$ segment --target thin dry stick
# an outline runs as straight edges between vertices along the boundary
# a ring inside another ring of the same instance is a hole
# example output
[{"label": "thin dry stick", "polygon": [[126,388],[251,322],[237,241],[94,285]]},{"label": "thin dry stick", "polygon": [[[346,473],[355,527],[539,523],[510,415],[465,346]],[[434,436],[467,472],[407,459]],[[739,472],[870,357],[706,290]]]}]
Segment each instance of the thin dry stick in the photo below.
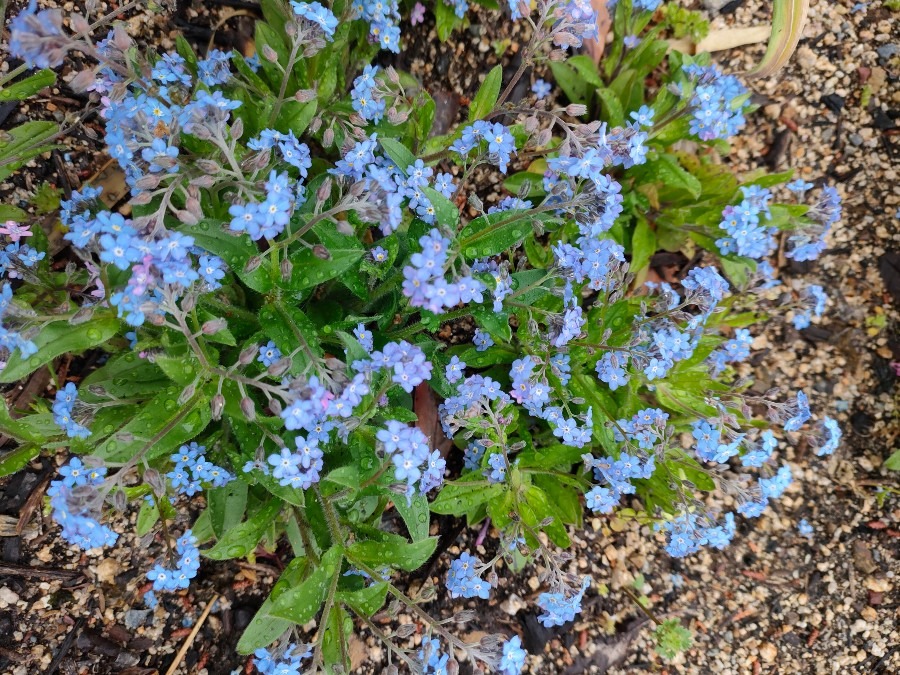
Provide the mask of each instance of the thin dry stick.
[{"label": "thin dry stick", "polygon": [[210,613],[212,608],[221,596],[217,594],[207,605],[194,627],[177,654],[173,662],[167,671],[165,675],[173,675],[177,669],[197,635],[200,629]]}]

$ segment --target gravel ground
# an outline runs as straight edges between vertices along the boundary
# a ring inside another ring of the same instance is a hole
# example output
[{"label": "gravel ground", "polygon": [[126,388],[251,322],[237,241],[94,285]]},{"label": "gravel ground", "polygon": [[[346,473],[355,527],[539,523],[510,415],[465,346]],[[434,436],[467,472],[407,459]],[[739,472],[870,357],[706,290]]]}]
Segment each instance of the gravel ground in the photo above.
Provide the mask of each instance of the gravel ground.
[{"label": "gravel ground", "polygon": [[[480,603],[478,624],[467,628],[471,636],[486,630],[520,634],[531,653],[527,673],[666,673],[900,674],[900,605],[897,586],[900,569],[900,503],[894,494],[879,502],[878,486],[898,488],[897,476],[880,467],[900,438],[897,378],[888,364],[900,360],[900,227],[897,176],[900,45],[896,17],[878,1],[857,7],[846,1],[814,4],[801,46],[789,67],[774,79],[753,83],[760,109],[741,136],[732,158],[743,170],[792,168],[806,180],[825,178],[845,196],[844,222],[834,231],[828,252],[813,266],[788,265],[781,272],[789,284],[807,274],[830,292],[829,312],[822,320],[800,333],[780,320],[767,323],[755,341],[754,373],[759,391],[771,386],[809,391],[817,413],[838,417],[845,432],[845,446],[832,458],[818,459],[804,447],[781,449],[798,482],[758,521],[741,521],[735,542],[727,551],[706,551],[679,562],[666,556],[656,535],[621,520],[593,519],[574,538],[574,568],[595,578],[578,623],[558,631],[544,631],[535,621],[532,601],[539,591],[537,571],[513,581],[504,578],[488,609]],[[126,534],[113,552],[89,558],[60,546],[54,525],[37,510],[20,536],[0,536],[0,674],[62,673],[164,674],[208,604],[218,598],[175,674],[224,675],[247,664],[233,653],[234,642],[280,571],[280,561],[260,557],[252,564],[204,564],[199,578],[187,595],[170,597],[153,616],[140,605],[147,548],[159,546]],[[506,50],[477,17],[467,37],[477,39],[475,50],[451,44],[418,52],[428,56],[407,65],[412,71],[439,84],[450,124],[477,87],[468,66],[501,63],[515,69],[517,35],[501,27]],[[31,494],[42,494],[57,462],[46,458],[0,486],[0,533],[10,535]],[[650,620],[627,598],[626,590],[645,599],[656,618],[678,617],[695,632],[695,645],[673,663],[665,663],[652,651]],[[750,0],[714,12],[713,29],[764,23],[768,3]],[[384,652],[364,633],[350,645],[358,672],[380,672]],[[716,55],[731,71],[745,70],[762,55],[762,45]],[[797,533],[801,517],[816,528],[810,538]],[[434,36],[417,30],[423,45],[434,44]],[[124,518],[117,531],[134,530]],[[145,23],[160,30],[159,16]]]}]

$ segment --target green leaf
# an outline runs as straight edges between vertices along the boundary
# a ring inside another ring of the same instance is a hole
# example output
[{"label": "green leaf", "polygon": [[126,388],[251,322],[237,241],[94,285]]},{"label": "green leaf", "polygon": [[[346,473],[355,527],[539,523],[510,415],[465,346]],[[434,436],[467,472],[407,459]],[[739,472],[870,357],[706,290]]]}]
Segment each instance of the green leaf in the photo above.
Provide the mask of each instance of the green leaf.
[{"label": "green leaf", "polygon": [[529,189],[525,197],[528,198],[544,196],[546,193],[543,187],[543,177],[541,174],[524,171],[509,176],[503,183],[504,189],[517,196],[526,180],[529,184]]},{"label": "green leaf", "polygon": [[263,93],[271,92],[272,91],[268,84],[253,71],[247,63],[245,57],[238,51],[232,49],[231,58],[238,72],[251,84]]},{"label": "green leaf", "polygon": [[[125,352],[112,357],[102,366],[83,379],[79,386],[79,394],[86,403],[97,403],[108,400],[108,398],[119,399],[151,397],[171,383],[160,368],[146,359],[141,359],[135,352]],[[93,394],[91,388],[102,388],[102,395]]]},{"label": "green leaf", "polygon": [[[545,492],[533,484],[525,490],[524,503],[520,503],[520,514],[524,522],[536,528],[547,517],[553,518],[552,522],[542,527],[544,531],[554,544],[562,548],[568,548],[571,543],[558,511],[551,503]],[[527,512],[530,506],[531,513]]]},{"label": "green leaf", "polygon": [[0,374],[0,382],[7,383],[22,379],[43,365],[64,354],[80,354],[107,341],[120,330],[120,320],[110,317],[99,317],[85,323],[73,326],[65,320],[46,324],[32,341],[38,349],[36,353],[24,359],[18,350],[11,354],[5,367]]},{"label": "green leaf", "polygon": [[463,20],[456,16],[454,9],[449,6],[442,0],[437,0],[434,4],[434,8],[436,20],[436,30],[440,41],[445,42],[456,28],[463,25]]},{"label": "green leaf", "polygon": [[141,406],[138,414],[127,422],[119,431],[97,445],[94,454],[110,463],[126,462],[140,452],[145,452],[148,460],[170,453],[176,447],[196,437],[208,425],[210,418],[209,402],[211,397],[208,387],[199,388],[192,398],[179,406],[177,400],[183,390],[179,387],[168,387],[160,392],[155,398]]},{"label": "green leaf", "polygon": [[574,68],[566,62],[551,62],[549,63],[554,79],[563,91],[570,102],[577,103],[586,104],[591,89],[588,84]]},{"label": "green leaf", "polygon": [[637,274],[645,268],[649,262],[650,258],[657,249],[657,245],[655,233],[651,228],[646,218],[641,214],[637,214],[637,222],[632,235],[632,257],[629,271],[633,273]]},{"label": "green leaf", "polygon": [[338,599],[351,607],[359,613],[365,616],[372,616],[384,605],[389,585],[385,582],[378,582],[364,588],[353,591],[339,591],[337,594]]},{"label": "green leaf", "polygon": [[566,60],[566,63],[572,67],[585,82],[594,87],[603,87],[604,83],[600,75],[596,64],[590,56],[584,55],[576,55]]},{"label": "green leaf", "polygon": [[561,444],[554,445],[523,452],[517,455],[517,460],[522,468],[541,468],[570,467],[574,464],[582,461],[582,456],[587,450]]},{"label": "green leaf", "polygon": [[26,99],[35,94],[42,89],[53,85],[56,81],[56,74],[51,70],[47,69],[43,69],[19,81],[0,89],[0,101],[18,101]]},{"label": "green leaf", "polygon": [[5,399],[0,396],[0,432],[21,443],[28,441],[40,443],[44,440],[42,434],[32,430],[26,422],[21,420],[14,420],[11,416]]},{"label": "green leaf", "polygon": [[415,155],[398,140],[390,138],[380,138],[379,142],[386,155],[394,162],[403,174],[406,175],[407,168],[415,163],[416,159]]},{"label": "green leaf", "polygon": [[481,305],[472,308],[472,314],[476,319],[480,327],[486,330],[493,336],[504,342],[510,342],[512,339],[512,332],[509,322],[509,315],[506,311],[494,312],[492,307]]},{"label": "green leaf", "polygon": [[208,489],[206,492],[208,507],[210,513],[211,525],[217,538],[222,538],[225,533],[238,526],[243,518],[247,506],[248,490],[248,484],[239,478],[235,478],[222,487]]},{"label": "green leaf", "polygon": [[222,258],[243,283],[253,290],[264,294],[273,288],[269,267],[264,264],[258,266],[253,272],[245,272],[247,264],[251,258],[260,254],[258,247],[250,239],[246,234],[241,233],[236,236],[227,232],[225,223],[204,220],[192,227],[184,229],[195,239],[196,245]]},{"label": "green leaf", "polygon": [[655,649],[660,656],[667,660],[673,660],[680,653],[690,648],[693,642],[692,634],[690,630],[682,626],[680,620],[674,618],[662,621],[654,630],[653,637],[656,644]]},{"label": "green leaf", "polygon": [[0,478],[10,475],[24,468],[29,462],[40,454],[41,448],[40,444],[36,443],[24,443],[13,450],[4,454],[0,455]]},{"label": "green leaf", "polygon": [[283,128],[293,132],[298,139],[306,131],[315,115],[318,107],[318,100],[314,100],[304,103],[290,100],[285,102],[280,112],[275,126],[280,129]]},{"label": "green leaf", "polygon": [[900,449],[893,452],[885,461],[883,465],[886,469],[893,471],[900,471]]},{"label": "green leaf", "polygon": [[158,521],[160,516],[156,500],[145,500],[141,501],[141,506],[138,513],[135,529],[137,536],[141,537],[149,533]]},{"label": "green leaf", "polygon": [[291,560],[281,575],[267,598],[243,633],[237,645],[238,652],[242,654],[249,654],[261,647],[267,647],[291,627],[291,621],[274,616],[271,612],[276,600],[291,588],[298,586],[307,575],[310,565],[309,559],[304,557]]},{"label": "green leaf", "polygon": [[748,73],[747,77],[761,78],[770,76],[782,68],[788,61],[795,50],[803,32],[809,8],[809,0],[773,0],[772,30],[764,57],[756,67]]},{"label": "green leaf", "polygon": [[224,533],[212,548],[202,552],[205,557],[215,560],[222,560],[245,557],[254,551],[263,535],[281,511],[283,504],[279,499],[271,499],[255,513],[245,521],[233,527]]},{"label": "green leaf", "polygon": [[490,484],[480,481],[475,483],[458,484],[454,483],[446,483],[439,493],[437,497],[431,504],[431,511],[438,514],[460,516],[489,501],[501,494],[506,489],[500,484]]},{"label": "green leaf", "polygon": [[0,220],[12,220],[16,222],[22,222],[29,217],[25,211],[15,206],[4,204],[0,204]]},{"label": "green leaf", "polygon": [[601,118],[611,126],[622,126],[625,121],[625,112],[619,97],[610,89],[601,86],[597,88],[596,92],[600,99],[602,106],[602,113]]},{"label": "green leaf", "polygon": [[296,292],[313,287],[340,276],[364,256],[365,252],[357,237],[339,234],[331,223],[318,223],[313,230],[328,253],[329,259],[325,260],[319,257],[308,247],[291,253],[290,259],[293,264],[292,277],[286,282],[279,282],[280,287]]},{"label": "green leaf", "polygon": [[485,78],[470,105],[468,120],[470,123],[483,118],[492,112],[498,100],[502,83],[503,70],[501,65],[496,65],[488,74]]},{"label": "green leaf", "polygon": [[279,595],[269,610],[272,616],[285,619],[295,624],[302,625],[314,618],[318,612],[328,593],[329,581],[336,575],[340,573],[344,551],[336,546],[329,549],[322,557],[320,563],[307,578],[294,585]]},{"label": "green leaf", "polygon": [[453,203],[438,191],[430,187],[425,186],[422,189],[435,210],[435,218],[439,224],[455,229],[459,220],[459,211]]},{"label": "green leaf", "polygon": [[320,359],[324,354],[316,327],[300,309],[279,301],[263,306],[259,312],[260,320],[264,333],[275,342],[282,354],[288,355],[296,350],[289,373],[296,375],[307,369],[314,359]]},{"label": "green leaf", "polygon": [[414,571],[423,565],[430,557],[436,548],[439,537],[431,537],[415,542],[406,542],[399,537],[391,537],[390,541],[383,542],[370,540],[357,542],[351,545],[347,550],[347,557],[373,567],[387,566],[408,571]]},{"label": "green leaf", "polygon": [[0,149],[0,180],[4,180],[15,171],[25,164],[28,160],[52,149],[56,146],[48,141],[58,130],[58,126],[54,122],[44,121],[30,121],[12,128],[5,132],[8,138],[6,142]]},{"label": "green leaf", "polygon": [[533,230],[529,218],[533,217],[530,210],[514,209],[481,216],[471,221],[460,234],[460,247],[465,256],[470,259],[495,255],[511,247],[531,234]]},{"label": "green leaf", "polygon": [[405,497],[401,496],[394,499],[394,505],[407,527],[413,542],[421,541],[427,538],[429,534],[429,527],[430,523],[428,502],[425,496],[417,493],[408,505]]}]

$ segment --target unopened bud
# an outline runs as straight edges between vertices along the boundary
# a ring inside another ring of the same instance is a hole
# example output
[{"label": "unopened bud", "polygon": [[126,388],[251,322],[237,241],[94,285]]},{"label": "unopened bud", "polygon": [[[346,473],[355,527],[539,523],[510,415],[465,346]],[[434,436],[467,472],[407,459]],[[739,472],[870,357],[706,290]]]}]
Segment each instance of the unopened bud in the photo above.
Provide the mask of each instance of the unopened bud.
[{"label": "unopened bud", "polygon": [[161,496],[165,494],[165,484],[159,471],[153,468],[150,468],[145,470],[143,477],[145,483],[150,486],[150,487],[156,495]]},{"label": "unopened bud", "polygon": [[532,116],[526,118],[524,122],[523,127],[526,132],[530,134],[534,133],[538,128],[539,124],[537,118]]},{"label": "unopened bud", "polygon": [[122,512],[127,508],[127,497],[124,490],[118,490],[113,493],[113,499],[112,497],[113,506],[116,510]]},{"label": "unopened bud", "polygon": [[257,355],[258,354],[259,346],[254,344],[249,346],[240,352],[238,360],[239,365],[244,366],[248,365],[253,362]]},{"label": "unopened bud", "polygon": [[213,138],[213,135],[209,128],[202,124],[194,124],[192,128],[192,134],[196,137],[201,140],[209,140]]},{"label": "unopened bud", "polygon": [[332,188],[332,180],[330,177],[326,177],[325,179],[317,190],[316,195],[317,202],[321,203],[326,201],[330,196]]},{"label": "unopened bud", "polygon": [[549,56],[549,60],[553,62],[561,62],[566,60],[567,54],[565,50],[555,49],[550,52]]},{"label": "unopened bud", "polygon": [[288,357],[283,357],[268,367],[267,372],[271,377],[279,377],[285,373],[291,364],[291,359]]},{"label": "unopened bud", "polygon": [[252,256],[247,262],[244,268],[244,272],[249,274],[259,268],[262,263],[262,256]]},{"label": "unopened bud", "polygon": [[87,91],[88,88],[96,82],[96,75],[91,69],[86,69],[79,72],[69,83],[70,88],[77,92],[81,93]]},{"label": "unopened bud", "polygon": [[218,392],[213,397],[210,404],[211,410],[211,417],[213,421],[217,421],[221,419],[224,407],[226,402],[224,396]]},{"label": "unopened bud", "polygon": [[587,107],[585,105],[572,103],[566,107],[566,113],[571,116],[575,117],[579,117],[585,115],[587,111]]},{"label": "unopened bud", "polygon": [[552,138],[552,133],[549,128],[545,128],[539,132],[535,138],[535,145],[538,147],[543,147],[547,146],[550,142]]},{"label": "unopened bud", "polygon": [[313,254],[318,258],[327,261],[331,259],[331,255],[327,249],[322,244],[316,244],[312,249]]},{"label": "unopened bud", "polygon": [[189,294],[184,297],[181,303],[182,309],[186,312],[190,312],[195,309],[196,305],[197,296],[193,294]]},{"label": "unopened bud", "polygon": [[185,403],[193,397],[196,392],[196,388],[193,383],[184,388],[178,399],[178,402],[180,405]]},{"label": "unopened bud", "polygon": [[334,142],[335,136],[334,132],[332,128],[329,128],[324,131],[323,136],[322,142],[325,147],[330,147]]},{"label": "unopened bud", "polygon": [[338,220],[335,225],[336,231],[341,234],[349,236],[353,236],[355,232],[353,226],[347,221]]},{"label": "unopened bud", "polygon": [[520,16],[526,17],[530,15],[531,11],[531,7],[529,3],[525,2],[525,0],[520,0],[518,3],[518,8]]},{"label": "unopened bud", "polygon": [[411,623],[400,625],[394,632],[394,636],[399,639],[405,639],[411,636],[415,632],[416,628],[416,624]]},{"label": "unopened bud", "polygon": [[247,397],[243,397],[240,402],[240,406],[241,410],[245,417],[249,421],[253,421],[256,416],[256,411],[255,404],[251,398]]},{"label": "unopened bud", "polygon": [[483,203],[478,196],[471,192],[468,197],[468,201],[469,205],[473,207],[476,211],[481,212],[483,211]]},{"label": "unopened bud", "polygon": [[268,409],[275,415],[278,416],[282,413],[282,407],[281,402],[276,398],[274,398],[269,401]]},{"label": "unopened bud", "polygon": [[154,190],[159,184],[162,177],[160,174],[150,173],[151,174],[146,174],[140,178],[134,183],[136,187],[142,190]]},{"label": "unopened bud", "polygon": [[198,223],[199,219],[192,213],[186,210],[175,210],[175,214],[179,221],[187,225],[194,225]]},{"label": "unopened bud", "polygon": [[394,106],[387,110],[387,119],[393,124],[401,124],[407,121],[411,111],[408,109],[402,111],[398,111]]},{"label": "unopened bud", "polygon": [[262,54],[265,59],[270,62],[274,63],[278,61],[278,55],[275,51],[270,45],[267,44],[263,46]]},{"label": "unopened bud", "polygon": [[322,119],[320,116],[316,116],[311,122],[309,128],[310,133],[315,134],[321,127],[322,123]]},{"label": "unopened bud", "polygon": [[132,41],[123,23],[116,23],[113,28],[113,38],[112,42],[114,46],[123,52],[127,51],[132,45]]},{"label": "unopened bud", "polygon": [[315,99],[317,95],[315,90],[311,89],[301,89],[296,92],[294,96],[295,100],[301,103],[305,103],[311,101]]},{"label": "unopened bud", "polygon": [[218,318],[205,322],[202,326],[201,330],[204,335],[213,335],[227,328],[227,321],[223,318]]},{"label": "unopened bud", "polygon": [[280,269],[281,275],[283,281],[288,281],[292,275],[293,265],[289,259],[286,258],[281,261],[280,265]]},{"label": "unopened bud", "polygon": [[71,14],[69,18],[72,30],[77,33],[87,33],[90,29],[90,24],[81,14],[76,12]]},{"label": "unopened bud", "polygon": [[185,206],[188,211],[199,219],[203,216],[202,208],[200,200],[195,197],[188,197],[185,202]]},{"label": "unopened bud", "polygon": [[86,306],[79,309],[69,320],[69,325],[79,325],[91,319],[94,313],[94,306]]},{"label": "unopened bud", "polygon": [[132,197],[130,201],[131,201],[132,205],[144,205],[148,204],[152,201],[153,195],[149,192],[140,192]]},{"label": "unopened bud", "polygon": [[244,128],[244,124],[242,118],[237,117],[234,121],[231,126],[231,135],[233,139],[240,139],[243,135]]},{"label": "unopened bud", "polygon": [[450,659],[446,665],[446,669],[447,675],[458,675],[459,671],[459,665],[457,659]]},{"label": "unopened bud", "polygon": [[385,69],[385,73],[389,82],[396,85],[400,85],[400,78],[398,72],[391,66],[387,66]]},{"label": "unopened bud", "polygon": [[215,174],[209,174],[201,176],[192,178],[193,185],[202,188],[209,188],[214,185],[216,181]]}]

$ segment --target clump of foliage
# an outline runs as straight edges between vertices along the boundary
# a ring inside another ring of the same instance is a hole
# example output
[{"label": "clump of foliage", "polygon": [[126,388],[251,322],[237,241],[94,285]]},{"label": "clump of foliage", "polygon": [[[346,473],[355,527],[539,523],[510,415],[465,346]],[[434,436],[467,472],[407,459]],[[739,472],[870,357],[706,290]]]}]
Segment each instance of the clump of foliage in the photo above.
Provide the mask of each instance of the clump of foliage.
[{"label": "clump of foliage", "polygon": [[[74,258],[52,266],[45,234],[21,216],[6,224],[1,311],[6,362],[0,381],[14,383],[63,355],[102,350],[101,364],[77,382],[54,381],[55,397],[18,416],[0,411],[0,428],[20,444],[0,461],[3,474],[18,469],[42,452],[73,454],[48,492],[49,506],[68,543],[89,550],[118,543],[107,514],[138,501],[137,533],[149,545],[147,606],[166,602],[195,578],[204,559],[240,558],[275,550],[292,559],[238,644],[262,673],[337,672],[347,665],[346,639],[358,624],[385,642],[391,661],[419,672],[454,672],[460,659],[507,674],[520,672],[527,658],[518,637],[495,635],[467,643],[450,626],[475,618],[470,609],[450,617],[430,615],[435,594],[488,599],[503,577],[535,564],[545,588],[535,602],[546,627],[572,622],[592,585],[564,552],[585,511],[635,519],[675,557],[729,544],[739,517],[756,518],[791,483],[790,468],[774,460],[779,443],[804,437],[822,455],[835,451],[841,432],[830,418],[814,425],[806,396],[755,392],[744,365],[753,345],[749,326],[773,312],[791,312],[798,328],[824,312],[822,288],[785,289],[766,260],[783,236],[785,256],[799,260],[815,259],[841,207],[834,189],[793,181],[779,203],[773,190],[790,179],[788,173],[737,178],[719,158],[743,124],[749,94],[736,77],[724,75],[703,56],[667,55],[653,2],[615,5],[615,42],[600,66],[573,52],[598,31],[590,3],[546,0],[510,8],[533,31],[517,73],[505,83],[499,66],[487,73],[462,125],[446,135],[432,135],[435,101],[411,75],[377,65],[377,52],[401,47],[398,5],[264,1],[256,33],[257,58],[213,50],[199,57],[183,39],[172,54],[139,48],[119,24],[97,41],[86,18],[30,7],[13,20],[11,50],[29,64],[56,68],[71,50],[95,59],[71,84],[90,91],[106,122],[106,145],[124,171],[131,191],[129,217],[101,208],[98,189],[86,185],[63,202],[60,218]],[[444,583],[405,589],[405,578],[437,554],[432,519],[448,515],[495,526],[500,539],[487,561],[465,550],[451,562]],[[534,94],[513,103],[510,92],[534,67],[549,68],[569,103],[551,102],[548,82],[534,81]],[[407,647],[408,626],[386,631],[372,616],[402,613],[413,616],[424,636],[419,649]],[[680,623],[667,621],[657,629],[661,654],[669,657],[690,643]],[[686,265],[668,278],[650,277],[657,251],[684,252]],[[490,205],[480,199],[486,174],[503,183],[509,195]],[[201,516],[188,523],[187,500],[203,505]]]}]

